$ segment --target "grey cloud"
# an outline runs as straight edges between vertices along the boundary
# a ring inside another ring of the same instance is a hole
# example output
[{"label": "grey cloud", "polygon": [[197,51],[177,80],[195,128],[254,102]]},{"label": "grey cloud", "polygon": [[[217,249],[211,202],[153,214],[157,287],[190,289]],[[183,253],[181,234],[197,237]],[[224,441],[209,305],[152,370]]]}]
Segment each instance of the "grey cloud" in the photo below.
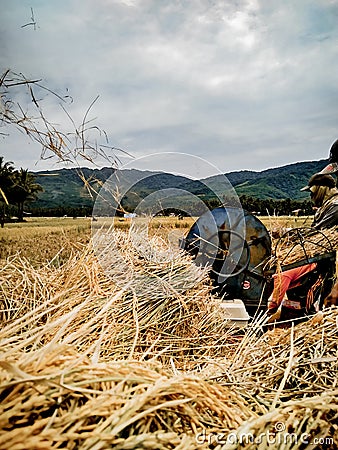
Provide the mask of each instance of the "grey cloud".
[{"label": "grey cloud", "polygon": [[[337,2],[308,0],[277,2],[246,0],[232,2],[199,0],[189,3],[178,1],[167,2],[130,0],[118,1],[99,0],[95,2],[78,0],[54,2],[0,1],[4,14],[1,25],[6,34],[6,51],[0,59],[1,68],[11,67],[28,75],[42,77],[50,86],[64,93],[67,87],[75,102],[67,107],[79,121],[92,100],[99,94],[100,98],[93,107],[92,116],[98,116],[98,124],[107,131],[112,144],[138,155],[153,151],[183,151],[206,156],[226,171],[240,169],[260,169],[299,161],[326,157],[331,143],[337,136],[337,55]],[[19,28],[28,17],[32,5],[40,27],[36,31]],[[63,126],[67,122],[57,104],[47,106],[53,120]],[[8,148],[19,158],[19,145],[14,137]]]}]

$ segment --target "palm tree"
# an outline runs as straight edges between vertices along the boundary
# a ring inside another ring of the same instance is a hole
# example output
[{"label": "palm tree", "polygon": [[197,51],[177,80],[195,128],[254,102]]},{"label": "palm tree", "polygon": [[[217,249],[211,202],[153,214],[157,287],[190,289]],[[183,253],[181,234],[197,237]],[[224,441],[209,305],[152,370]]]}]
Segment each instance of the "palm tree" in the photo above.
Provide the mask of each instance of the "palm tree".
[{"label": "palm tree", "polygon": [[35,176],[26,169],[21,168],[20,170],[13,173],[12,179],[13,183],[12,187],[10,191],[10,196],[13,203],[17,204],[18,208],[18,219],[23,222],[24,207],[24,203],[26,202],[35,200],[37,197],[37,193],[43,191],[42,186],[35,182]]},{"label": "palm tree", "polygon": [[2,228],[4,225],[6,210],[6,205],[8,205],[8,197],[10,189],[12,185],[12,177],[14,169],[13,162],[4,162],[4,157],[0,156],[0,223]]},{"label": "palm tree", "polygon": [[[5,162],[3,156],[0,156],[0,187],[6,197],[6,192],[10,187],[12,183],[12,182],[11,178],[14,170],[13,162],[7,161],[9,162]],[[3,198],[4,200],[4,196],[2,196]]]}]

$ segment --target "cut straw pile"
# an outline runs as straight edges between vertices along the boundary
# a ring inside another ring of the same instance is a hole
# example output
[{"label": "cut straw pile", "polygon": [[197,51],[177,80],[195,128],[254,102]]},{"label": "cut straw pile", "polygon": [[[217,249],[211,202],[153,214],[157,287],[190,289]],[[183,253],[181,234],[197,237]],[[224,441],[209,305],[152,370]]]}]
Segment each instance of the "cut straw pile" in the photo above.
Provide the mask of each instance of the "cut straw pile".
[{"label": "cut straw pile", "polygon": [[[1,293],[2,317],[0,359],[0,449],[36,449],[59,448],[82,449],[135,449],[266,448],[266,443],[240,443],[243,433],[251,433],[255,437],[268,431],[279,434],[278,424],[283,423],[291,433],[307,433],[310,440],[319,435],[333,438],[331,449],[338,447],[337,422],[337,310],[333,309],[307,323],[299,324],[293,329],[263,333],[259,324],[254,324],[244,332],[230,327],[212,295],[206,270],[196,267],[189,257],[156,238],[112,230],[94,237],[93,245],[74,255],[60,268],[48,266],[38,269],[18,257],[8,260],[1,268]],[[272,445],[268,448],[300,448],[290,441],[286,446]],[[224,440],[229,433],[238,438],[236,443]]]},{"label": "cut straw pile", "polygon": [[41,448],[48,443],[69,448],[106,448],[112,445],[118,448],[136,448],[144,440],[152,441],[152,448],[173,448],[185,441],[191,444],[193,434],[206,427],[216,430],[224,429],[229,431],[253,415],[247,403],[229,389],[209,383],[191,375],[169,375],[162,368],[131,361],[96,364],[71,352],[61,360],[57,351],[43,363],[32,360],[28,363],[21,363],[20,369],[12,364],[2,362],[1,366],[7,373],[7,377],[2,373],[2,402],[0,419],[1,429],[8,431],[0,437],[0,448]]},{"label": "cut straw pile", "polygon": [[227,370],[223,381],[232,383],[237,382],[239,390],[243,390],[243,395],[262,399],[263,404],[271,404],[276,405],[283,401],[319,395],[326,391],[338,389],[337,329],[338,319],[338,308],[321,312],[308,321],[289,329],[277,329],[269,331],[255,339],[248,334],[243,338],[236,354],[232,359],[232,364]]},{"label": "cut straw pile", "polygon": [[160,357],[162,361],[178,364],[180,368],[190,368],[219,353],[227,354],[229,346],[238,340],[231,329],[226,333],[224,315],[217,306],[219,302],[211,296],[211,289],[206,270],[196,267],[188,256],[178,250],[174,251],[157,239],[137,239],[124,232],[115,231],[100,237],[100,242],[95,244],[95,252],[89,247],[76,257],[70,258],[62,268],[45,267],[40,270],[30,267],[27,261],[18,259],[7,264],[2,270],[4,281],[2,287],[4,298],[6,326],[0,333],[6,340],[6,355],[17,349],[17,338],[19,334],[24,345],[39,349],[46,345],[50,347],[61,340],[82,352],[95,353],[100,360]]}]

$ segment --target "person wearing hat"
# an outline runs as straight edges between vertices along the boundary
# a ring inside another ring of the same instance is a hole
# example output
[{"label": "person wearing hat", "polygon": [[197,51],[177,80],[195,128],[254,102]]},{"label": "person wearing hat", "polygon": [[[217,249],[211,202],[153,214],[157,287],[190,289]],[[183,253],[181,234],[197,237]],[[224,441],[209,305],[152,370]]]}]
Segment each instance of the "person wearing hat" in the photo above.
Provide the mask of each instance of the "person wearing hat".
[{"label": "person wearing hat", "polygon": [[[285,326],[290,326],[291,322],[303,320],[310,314],[316,312],[314,301],[317,292],[322,289],[322,284],[325,278],[332,276],[332,268],[316,262],[300,266],[274,275],[274,288],[268,302],[268,324],[276,321],[284,322]],[[311,199],[314,205],[317,209],[311,226],[317,229],[329,228],[338,225],[338,189],[337,189],[335,180],[330,174],[317,173],[310,178],[307,186],[303,187],[300,191],[309,191],[311,194]],[[325,289],[321,293],[325,295]]]},{"label": "person wearing hat", "polygon": [[338,191],[335,180],[331,175],[319,173],[313,175],[309,180],[308,185],[302,188],[301,191],[309,191],[314,206],[318,208],[314,216],[314,220],[311,226],[317,229],[329,228],[338,225]]},{"label": "person wearing hat", "polygon": [[323,174],[330,174],[337,173],[338,171],[338,138],[332,145],[329,154],[329,164],[320,172],[318,173]]}]

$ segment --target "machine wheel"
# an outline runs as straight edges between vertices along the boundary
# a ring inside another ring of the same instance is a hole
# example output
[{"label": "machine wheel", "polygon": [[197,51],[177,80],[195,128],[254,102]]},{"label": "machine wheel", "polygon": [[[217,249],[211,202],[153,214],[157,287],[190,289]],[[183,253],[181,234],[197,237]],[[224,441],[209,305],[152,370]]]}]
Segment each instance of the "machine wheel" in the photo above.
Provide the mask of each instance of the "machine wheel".
[{"label": "machine wheel", "polygon": [[[209,261],[212,267],[211,272],[215,275],[226,278],[238,276],[248,268],[250,261],[250,249],[246,240],[238,233],[232,230],[221,230],[216,234],[214,234],[208,242],[205,241],[201,243],[199,260],[203,265],[207,265]],[[229,252],[230,244],[232,239],[237,239],[238,241],[235,246],[231,246],[231,252],[235,253],[240,250],[241,254],[237,262],[233,260]],[[231,267],[231,265],[237,270],[234,270],[229,273],[222,271],[228,257]],[[216,245],[213,242],[217,236],[218,240],[217,250],[215,250]]]}]

